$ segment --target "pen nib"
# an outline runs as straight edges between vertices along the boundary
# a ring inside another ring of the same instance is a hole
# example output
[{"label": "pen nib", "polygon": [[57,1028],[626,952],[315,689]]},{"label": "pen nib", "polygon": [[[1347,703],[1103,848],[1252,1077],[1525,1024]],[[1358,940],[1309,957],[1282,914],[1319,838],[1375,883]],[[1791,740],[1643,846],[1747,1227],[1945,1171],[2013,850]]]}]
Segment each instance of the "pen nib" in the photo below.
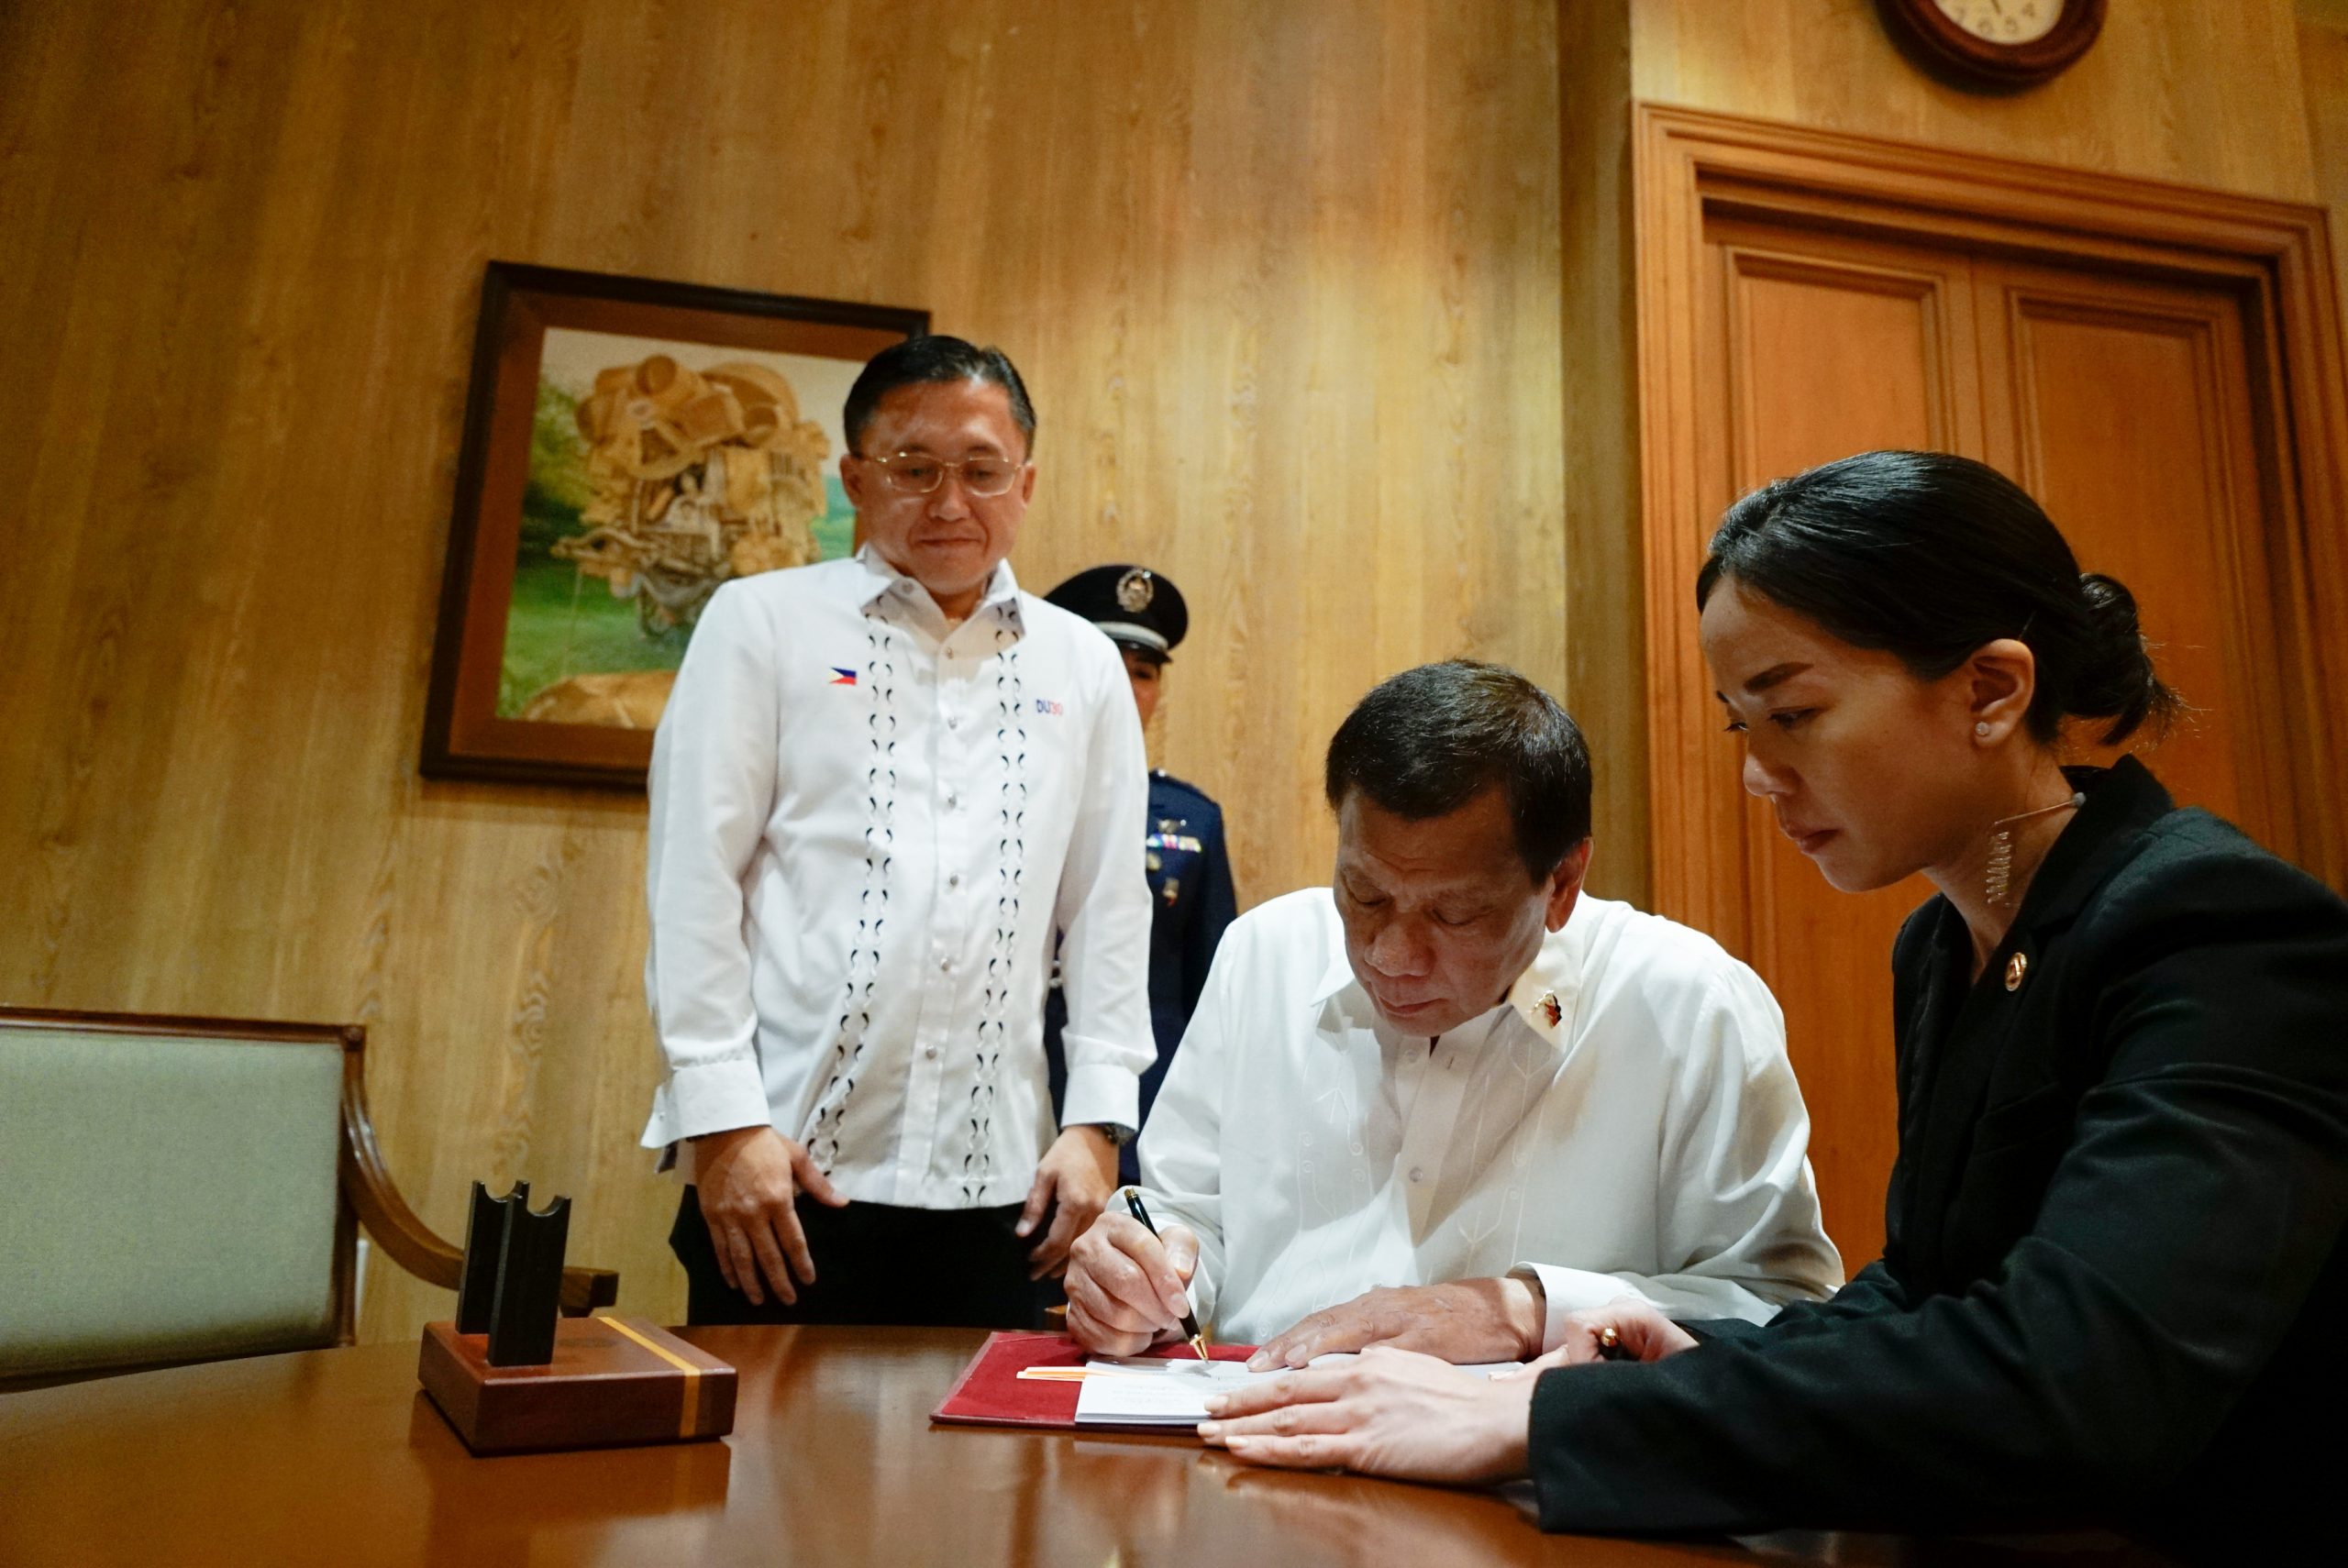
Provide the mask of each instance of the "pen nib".
[{"label": "pen nib", "polygon": [[1191,1336],[1188,1342],[1202,1361],[1211,1360],[1206,1345],[1203,1333]]}]

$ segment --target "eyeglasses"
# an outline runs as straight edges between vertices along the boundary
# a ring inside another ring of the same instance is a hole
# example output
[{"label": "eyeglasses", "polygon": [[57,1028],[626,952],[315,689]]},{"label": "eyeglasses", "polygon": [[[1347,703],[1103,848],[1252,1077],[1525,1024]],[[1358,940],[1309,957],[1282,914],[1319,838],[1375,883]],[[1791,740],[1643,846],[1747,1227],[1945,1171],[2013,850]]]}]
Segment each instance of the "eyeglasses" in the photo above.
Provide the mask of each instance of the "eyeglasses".
[{"label": "eyeglasses", "polygon": [[894,491],[906,494],[928,494],[937,491],[948,471],[958,473],[965,491],[973,496],[991,499],[1011,491],[1025,465],[1003,457],[980,456],[955,462],[919,454],[900,452],[890,456],[861,458],[880,468],[885,484]]}]

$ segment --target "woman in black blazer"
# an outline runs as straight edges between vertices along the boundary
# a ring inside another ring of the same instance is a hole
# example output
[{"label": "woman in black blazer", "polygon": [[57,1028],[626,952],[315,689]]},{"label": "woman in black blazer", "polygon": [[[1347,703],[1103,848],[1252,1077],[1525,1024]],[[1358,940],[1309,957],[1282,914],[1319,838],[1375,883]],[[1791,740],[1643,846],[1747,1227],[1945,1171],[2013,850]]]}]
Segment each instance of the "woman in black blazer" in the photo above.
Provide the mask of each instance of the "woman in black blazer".
[{"label": "woman in black blazer", "polygon": [[1818,468],[1740,500],[1718,530],[1698,589],[1706,656],[1744,754],[1744,782],[1837,889],[1865,891],[1922,870],[1941,891],[1909,919],[1893,951],[1900,1149],[1888,1194],[1886,1253],[1828,1302],[1790,1306],[1768,1325],[1673,1324],[1634,1301],[1582,1315],[1537,1377],[1484,1386],[1427,1359],[1390,1351],[1234,1399],[1204,1433],[1243,1459],[1462,1482],[1531,1474],[1545,1529],[1614,1532],[1747,1531],[1792,1527],[1950,1531],[2114,1524],[2198,1557],[2224,1555],[2328,1521],[2348,1455],[2348,905],[2207,812],[2180,809],[2132,757],[2105,770],[2059,767],[2064,721],[2088,718],[2106,742],[2171,717],[2177,701],[2155,675],[2125,588],[2079,568],[2036,503],[1989,468],[1946,455],[1881,451]]}]

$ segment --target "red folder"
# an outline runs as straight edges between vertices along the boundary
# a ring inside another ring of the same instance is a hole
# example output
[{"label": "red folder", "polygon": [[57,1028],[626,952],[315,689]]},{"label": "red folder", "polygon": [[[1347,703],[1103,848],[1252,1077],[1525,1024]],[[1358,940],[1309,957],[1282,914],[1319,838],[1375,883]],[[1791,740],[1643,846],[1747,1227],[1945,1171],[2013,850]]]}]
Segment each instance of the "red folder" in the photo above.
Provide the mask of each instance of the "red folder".
[{"label": "red folder", "polygon": [[[1030,1367],[1080,1366],[1092,1356],[1064,1333],[997,1331],[990,1334],[931,1418],[940,1423],[1029,1427],[1051,1430],[1076,1430],[1075,1411],[1081,1386],[1080,1381],[1023,1380],[1018,1374]],[[1213,1345],[1209,1350],[1213,1360],[1244,1362],[1257,1348],[1251,1345]],[[1186,1358],[1194,1354],[1187,1345],[1161,1346],[1146,1353],[1162,1358]],[[1160,1426],[1123,1429],[1114,1426],[1084,1430],[1135,1430],[1180,1436],[1183,1429]]]}]

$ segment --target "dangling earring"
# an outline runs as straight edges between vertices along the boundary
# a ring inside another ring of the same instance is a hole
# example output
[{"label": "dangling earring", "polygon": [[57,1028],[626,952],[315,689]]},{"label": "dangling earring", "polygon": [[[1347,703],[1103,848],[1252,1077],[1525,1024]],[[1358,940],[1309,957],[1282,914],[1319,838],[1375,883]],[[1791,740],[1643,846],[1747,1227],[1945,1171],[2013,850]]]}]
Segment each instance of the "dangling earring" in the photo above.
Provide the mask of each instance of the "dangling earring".
[{"label": "dangling earring", "polygon": [[[2084,792],[2075,792],[2067,801],[1997,820],[1993,824],[1993,836],[1985,876],[1985,895],[1991,908],[2001,908],[2010,900],[2013,847],[2012,825],[2058,812],[2076,809],[2085,804]],[[1977,730],[1986,730],[1987,724],[1977,725]]]}]

